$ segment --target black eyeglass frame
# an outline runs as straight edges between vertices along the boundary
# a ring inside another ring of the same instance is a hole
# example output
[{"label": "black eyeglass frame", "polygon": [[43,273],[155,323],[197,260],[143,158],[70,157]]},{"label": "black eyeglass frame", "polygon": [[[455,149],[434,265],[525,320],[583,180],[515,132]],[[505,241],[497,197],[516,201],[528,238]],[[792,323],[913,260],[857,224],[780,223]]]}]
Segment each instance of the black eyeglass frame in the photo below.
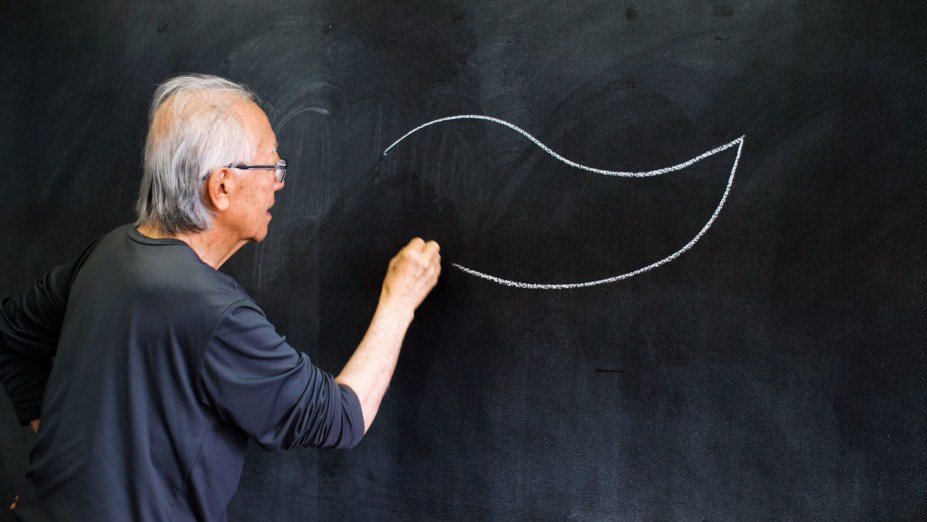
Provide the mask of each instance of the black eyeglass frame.
[{"label": "black eyeglass frame", "polygon": [[243,170],[274,170],[276,179],[278,183],[283,183],[285,179],[287,171],[287,163],[285,159],[280,159],[276,165],[257,165],[235,164],[230,164],[225,167]]}]

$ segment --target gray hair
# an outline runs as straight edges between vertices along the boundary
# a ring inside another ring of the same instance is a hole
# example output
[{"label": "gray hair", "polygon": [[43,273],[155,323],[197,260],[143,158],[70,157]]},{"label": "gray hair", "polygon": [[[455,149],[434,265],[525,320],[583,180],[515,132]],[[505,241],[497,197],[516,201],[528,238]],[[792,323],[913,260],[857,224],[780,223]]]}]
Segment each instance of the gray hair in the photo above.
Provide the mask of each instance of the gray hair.
[{"label": "gray hair", "polygon": [[144,151],[143,175],[136,207],[138,215],[137,226],[145,225],[154,227],[169,235],[184,232],[197,232],[211,229],[214,214],[206,207],[204,187],[209,172],[222,166],[247,162],[255,155],[255,146],[247,128],[231,109],[234,104],[243,100],[257,102],[257,96],[246,87],[215,76],[203,75],[185,75],[171,78],[158,87],[154,95],[149,116],[149,129]]}]

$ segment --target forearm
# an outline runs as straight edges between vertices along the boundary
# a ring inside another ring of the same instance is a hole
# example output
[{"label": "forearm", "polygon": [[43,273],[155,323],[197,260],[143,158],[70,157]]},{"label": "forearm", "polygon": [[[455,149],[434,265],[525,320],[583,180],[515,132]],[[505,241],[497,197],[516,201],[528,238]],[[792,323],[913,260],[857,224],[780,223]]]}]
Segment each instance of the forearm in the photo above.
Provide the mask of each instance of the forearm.
[{"label": "forearm", "polygon": [[21,425],[25,425],[40,415],[44,392],[51,370],[68,302],[72,282],[83,261],[92,249],[94,242],[76,261],[56,267],[18,295],[0,300],[0,381],[11,400]]},{"label": "forearm", "polygon": [[360,402],[364,420],[364,431],[368,430],[379,408],[395,369],[404,338],[413,317],[413,311],[389,299],[385,296],[381,296],[380,302],[369,327],[363,339],[357,349],[336,379],[337,383],[352,388]]},{"label": "forearm", "polygon": [[22,425],[39,416],[45,388],[52,366],[52,358],[29,356],[8,345],[7,341],[10,337],[15,341],[19,337],[18,332],[11,328],[4,311],[0,309],[0,381],[14,407],[17,417]]},{"label": "forearm", "polygon": [[361,405],[365,434],[375,417],[394,371],[405,334],[414,316],[414,312],[435,285],[441,271],[439,247],[434,241],[426,242],[416,237],[390,261],[378,306],[365,337],[341,373],[336,379],[337,383],[350,387],[355,392]]},{"label": "forearm", "polygon": [[0,381],[10,400],[21,425],[25,425],[30,421],[38,417],[41,413],[41,407],[45,388],[51,368],[51,363],[46,364],[40,361],[31,361],[24,359],[10,361],[6,360],[0,363]]}]

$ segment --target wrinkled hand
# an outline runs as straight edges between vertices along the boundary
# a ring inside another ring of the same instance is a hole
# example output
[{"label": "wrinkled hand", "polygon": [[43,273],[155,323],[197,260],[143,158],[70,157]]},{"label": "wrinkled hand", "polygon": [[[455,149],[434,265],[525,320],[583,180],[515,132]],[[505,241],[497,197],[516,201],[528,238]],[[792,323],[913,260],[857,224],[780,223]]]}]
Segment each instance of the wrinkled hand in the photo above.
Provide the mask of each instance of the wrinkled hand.
[{"label": "wrinkled hand", "polygon": [[441,271],[440,247],[435,241],[426,241],[416,237],[391,260],[387,274],[383,284],[382,298],[389,302],[400,306],[409,313],[413,313],[436,284]]}]

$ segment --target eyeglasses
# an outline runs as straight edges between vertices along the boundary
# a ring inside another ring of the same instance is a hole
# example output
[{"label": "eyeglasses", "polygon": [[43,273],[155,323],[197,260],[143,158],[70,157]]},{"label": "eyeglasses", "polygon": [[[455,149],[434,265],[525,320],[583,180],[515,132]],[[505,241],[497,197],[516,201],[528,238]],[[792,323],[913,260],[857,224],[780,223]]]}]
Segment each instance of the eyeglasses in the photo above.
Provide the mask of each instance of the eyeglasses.
[{"label": "eyeglasses", "polygon": [[283,182],[286,176],[287,166],[286,160],[281,159],[274,165],[249,165],[241,164],[233,165],[231,164],[226,166],[229,168],[233,168],[243,170],[275,170],[276,181],[279,183]]}]

